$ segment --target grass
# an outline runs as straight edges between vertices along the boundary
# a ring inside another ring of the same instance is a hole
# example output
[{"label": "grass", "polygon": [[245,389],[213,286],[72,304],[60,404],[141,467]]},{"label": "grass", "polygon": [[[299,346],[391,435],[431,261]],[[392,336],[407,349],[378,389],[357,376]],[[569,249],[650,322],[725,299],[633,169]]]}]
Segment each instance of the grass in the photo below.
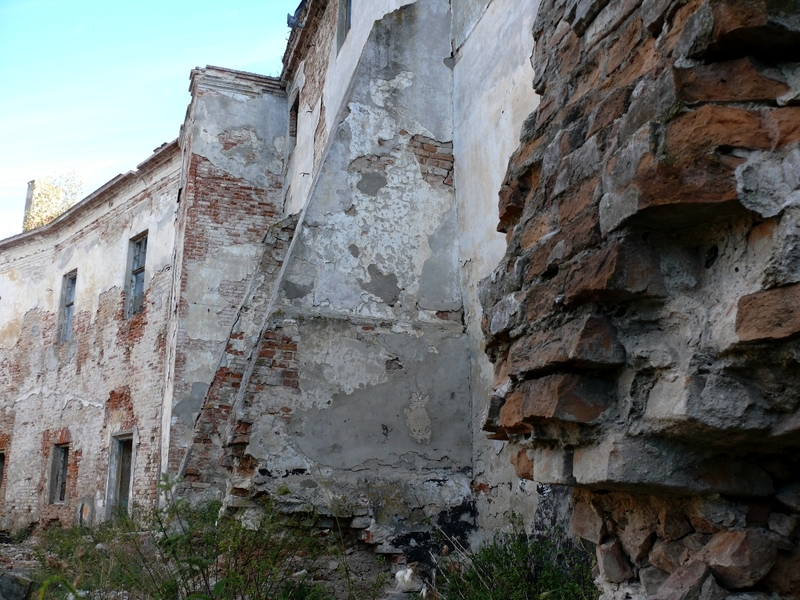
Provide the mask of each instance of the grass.
[{"label": "grass", "polygon": [[[186,500],[172,498],[166,508],[122,513],[95,529],[53,527],[41,533],[38,550],[40,566],[36,579],[40,587],[39,598],[67,598],[70,594],[104,598],[124,592],[124,597],[133,600],[174,600],[180,598],[205,600],[334,600],[334,589],[349,572],[332,572],[322,567],[335,557],[341,565],[345,554],[342,542],[333,532],[316,527],[313,516],[286,517],[269,502],[262,503],[259,519],[244,524],[239,520],[219,517],[220,503],[214,502],[192,507]],[[347,579],[348,599],[374,598],[374,588],[355,586]]]},{"label": "grass", "polygon": [[[367,600],[381,597],[386,581],[377,576],[363,581],[348,566],[344,532],[319,528],[314,516],[286,517],[269,502],[262,503],[259,517],[244,524],[241,520],[220,517],[219,502],[195,506],[171,496],[166,508],[122,513],[95,529],[53,527],[39,534],[38,554],[40,565],[36,578],[39,588],[38,598],[120,598],[126,600]],[[440,555],[431,556],[433,567],[421,597],[448,600],[598,600],[599,592],[592,582],[592,560],[588,553],[566,542],[560,532],[530,541],[518,523],[512,532],[499,534],[478,551],[470,551],[440,531]],[[332,571],[331,562],[339,563],[339,568]]]},{"label": "grass", "polygon": [[598,600],[600,593],[593,583],[592,571],[593,561],[589,553],[568,543],[563,544],[564,539],[560,532],[554,532],[536,539],[530,539],[515,527],[514,531],[497,535],[487,544],[475,552],[470,552],[456,545],[444,558],[438,558],[433,580],[424,596],[452,600]]}]

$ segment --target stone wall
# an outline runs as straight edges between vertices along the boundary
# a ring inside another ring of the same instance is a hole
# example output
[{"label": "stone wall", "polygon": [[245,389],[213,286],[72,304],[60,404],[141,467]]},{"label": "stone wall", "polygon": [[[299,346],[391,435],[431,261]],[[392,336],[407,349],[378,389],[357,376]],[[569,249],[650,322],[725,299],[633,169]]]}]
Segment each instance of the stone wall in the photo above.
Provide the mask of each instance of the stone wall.
[{"label": "stone wall", "polygon": [[496,374],[493,398],[483,428],[515,448],[515,458],[536,481],[574,486],[573,531],[598,545],[600,578],[608,598],[652,594],[666,598],[717,597],[740,590],[800,595],[800,552],[797,535],[800,512],[800,403],[798,399],[797,232],[800,149],[800,107],[796,106],[800,32],[798,2],[719,0],[544,1],[535,22],[534,87],[542,96],[538,109],[527,120],[521,145],[512,158],[499,202],[500,230],[508,233],[508,250],[499,268],[483,284],[484,328]]}]

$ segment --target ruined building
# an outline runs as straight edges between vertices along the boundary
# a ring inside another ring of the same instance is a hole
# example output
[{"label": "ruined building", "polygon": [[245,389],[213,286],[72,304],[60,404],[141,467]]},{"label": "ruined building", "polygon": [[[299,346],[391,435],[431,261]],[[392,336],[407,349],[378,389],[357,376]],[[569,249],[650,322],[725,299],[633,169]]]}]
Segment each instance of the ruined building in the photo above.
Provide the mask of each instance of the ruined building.
[{"label": "ruined building", "polygon": [[797,249],[800,186],[800,3],[795,0],[308,0],[291,34],[280,79],[210,67],[191,72],[192,100],[178,138],[41,229],[0,241],[0,527],[14,530],[35,522],[100,522],[117,506],[156,501],[160,475],[181,476],[181,494],[221,498],[229,510],[248,510],[256,497],[271,496],[288,512],[309,506],[338,517],[378,553],[411,555],[430,534],[430,521],[472,531],[475,539],[503,525],[514,511],[531,523],[539,501],[572,488],[572,533],[597,545],[598,581],[608,598],[722,598],[740,591],[800,597],[800,369],[800,256]]}]

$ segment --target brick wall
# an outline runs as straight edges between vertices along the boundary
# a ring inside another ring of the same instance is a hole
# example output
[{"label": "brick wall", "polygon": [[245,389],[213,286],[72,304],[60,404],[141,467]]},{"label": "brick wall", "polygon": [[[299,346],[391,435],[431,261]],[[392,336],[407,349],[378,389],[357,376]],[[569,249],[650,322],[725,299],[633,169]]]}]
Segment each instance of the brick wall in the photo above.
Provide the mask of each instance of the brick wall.
[{"label": "brick wall", "polygon": [[[279,377],[270,384],[297,387],[297,372],[289,367],[295,360],[296,343],[291,350],[285,346],[292,343],[268,332],[261,336],[279,273],[297,225],[297,217],[291,217],[272,226],[267,233],[259,266],[250,282],[247,294],[237,315],[219,367],[216,372],[202,409],[194,426],[194,437],[189,456],[184,465],[185,491],[192,494],[212,493],[226,489],[227,468],[233,467],[233,457],[242,458],[242,444],[246,445],[253,415],[247,416],[252,393],[263,389],[261,371],[263,367],[279,369]],[[248,365],[255,354],[255,373],[249,378]],[[251,383],[246,391],[239,388],[246,375]],[[251,389],[255,385],[260,389]]]},{"label": "brick wall", "polygon": [[[190,159],[189,173],[184,195],[183,230],[182,244],[183,249],[178,317],[185,320],[189,317],[189,307],[186,298],[186,290],[192,279],[199,277],[203,267],[212,263],[219,249],[236,245],[259,246],[266,231],[279,217],[279,205],[275,204],[274,190],[281,187],[276,181],[273,190],[259,187],[214,167],[207,159],[194,155]],[[186,372],[186,360],[194,353],[209,353],[215,356],[220,355],[225,345],[225,341],[192,337],[185,328],[180,328],[177,335],[175,366],[175,397],[191,396],[193,380]],[[215,320],[229,328],[233,323],[240,305],[249,285],[249,278],[234,281],[222,279],[216,289],[222,301],[213,306]],[[171,433],[170,473],[178,473],[185,451],[176,445],[182,433],[181,424],[175,424]]]},{"label": "brick wall", "polygon": [[265,237],[270,227],[280,219],[283,207],[282,182],[284,161],[283,150],[288,124],[288,111],[284,94],[275,79],[236,71],[210,67],[192,72],[192,102],[184,128],[184,185],[177,223],[176,282],[174,297],[177,318],[170,342],[174,350],[173,386],[171,407],[173,418],[165,435],[169,440],[169,456],[164,467],[172,476],[182,471],[188,450],[193,446],[195,421],[202,409],[226,422],[228,409],[206,402],[229,337],[260,261]]},{"label": "brick wall", "polygon": [[[0,355],[0,443],[6,451],[5,484],[0,489],[0,500],[3,504],[0,528],[18,529],[32,523],[44,524],[55,520],[69,526],[83,505],[87,522],[104,519],[109,455],[114,434],[134,430],[138,433],[131,499],[145,505],[155,500],[159,473],[161,408],[166,367],[165,342],[172,275],[170,267],[173,244],[172,232],[158,224],[172,221],[178,189],[180,158],[177,145],[165,146],[130,175],[95,193],[51,225],[3,242],[0,283],[4,299],[9,297]],[[147,229],[149,233],[145,294],[142,312],[127,319],[125,305],[129,239]],[[60,344],[58,333],[62,275],[74,269],[78,270],[72,340]],[[67,503],[49,504],[50,468],[54,444],[69,444]]]}]

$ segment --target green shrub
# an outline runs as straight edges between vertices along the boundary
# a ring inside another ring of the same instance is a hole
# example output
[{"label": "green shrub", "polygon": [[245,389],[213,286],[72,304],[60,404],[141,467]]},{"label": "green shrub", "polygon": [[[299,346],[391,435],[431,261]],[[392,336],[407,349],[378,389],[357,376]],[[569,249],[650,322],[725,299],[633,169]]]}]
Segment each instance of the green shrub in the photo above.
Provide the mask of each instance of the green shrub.
[{"label": "green shrub", "polygon": [[591,555],[571,545],[562,546],[558,542],[562,539],[558,531],[550,536],[531,540],[517,530],[511,533],[499,534],[489,543],[476,552],[470,552],[460,549],[450,553],[447,558],[440,559],[432,596],[455,600],[597,600],[600,591],[593,585]]}]

